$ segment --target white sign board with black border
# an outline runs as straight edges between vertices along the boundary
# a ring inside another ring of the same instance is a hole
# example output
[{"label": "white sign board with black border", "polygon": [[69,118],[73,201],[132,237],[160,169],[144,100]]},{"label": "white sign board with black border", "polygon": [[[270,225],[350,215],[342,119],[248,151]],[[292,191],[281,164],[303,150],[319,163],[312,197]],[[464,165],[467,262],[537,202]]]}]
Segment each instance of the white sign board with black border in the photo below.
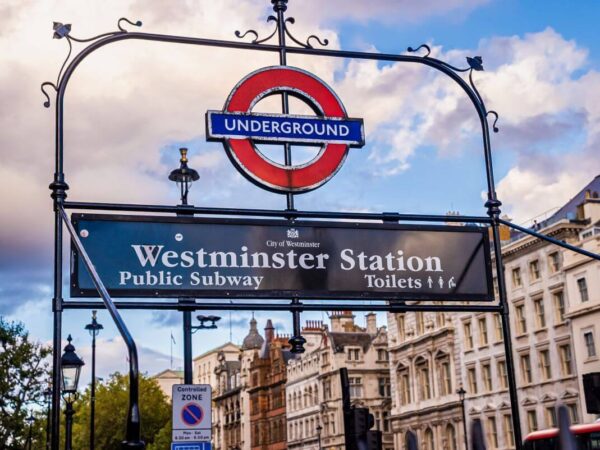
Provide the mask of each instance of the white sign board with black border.
[{"label": "white sign board with black border", "polygon": [[[206,384],[196,385],[177,384],[172,386],[172,441],[175,443],[186,443],[191,444],[206,443],[210,443],[211,439],[211,403],[212,399],[211,386]],[[208,447],[200,446],[202,450]]]}]

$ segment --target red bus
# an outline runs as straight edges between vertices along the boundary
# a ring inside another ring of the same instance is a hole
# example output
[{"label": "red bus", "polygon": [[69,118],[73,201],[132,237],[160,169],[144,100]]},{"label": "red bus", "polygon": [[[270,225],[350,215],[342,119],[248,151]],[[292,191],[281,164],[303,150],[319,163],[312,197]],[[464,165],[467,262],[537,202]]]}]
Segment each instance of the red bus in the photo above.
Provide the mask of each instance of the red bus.
[{"label": "red bus", "polygon": [[[577,450],[600,450],[600,423],[594,423],[590,424],[574,425],[569,428],[575,437],[577,446]],[[552,428],[550,429],[533,432],[526,436],[524,443],[524,450],[560,450],[559,439],[559,432],[558,428]]]}]

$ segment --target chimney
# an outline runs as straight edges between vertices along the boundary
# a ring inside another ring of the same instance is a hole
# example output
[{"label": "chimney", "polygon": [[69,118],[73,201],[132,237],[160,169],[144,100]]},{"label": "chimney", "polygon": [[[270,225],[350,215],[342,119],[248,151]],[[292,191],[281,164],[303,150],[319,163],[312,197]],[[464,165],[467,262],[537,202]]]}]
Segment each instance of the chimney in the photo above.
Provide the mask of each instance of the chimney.
[{"label": "chimney", "polygon": [[353,331],[354,327],[354,316],[351,311],[337,311],[331,313],[330,318],[331,320],[332,332],[342,332]]},{"label": "chimney", "polygon": [[375,313],[371,312],[366,315],[366,323],[367,333],[373,335],[377,334],[377,317]]},{"label": "chimney", "polygon": [[271,319],[268,319],[267,323],[264,330],[265,330],[265,340],[267,343],[271,343],[273,341],[274,337],[274,332],[275,330],[272,323]]}]

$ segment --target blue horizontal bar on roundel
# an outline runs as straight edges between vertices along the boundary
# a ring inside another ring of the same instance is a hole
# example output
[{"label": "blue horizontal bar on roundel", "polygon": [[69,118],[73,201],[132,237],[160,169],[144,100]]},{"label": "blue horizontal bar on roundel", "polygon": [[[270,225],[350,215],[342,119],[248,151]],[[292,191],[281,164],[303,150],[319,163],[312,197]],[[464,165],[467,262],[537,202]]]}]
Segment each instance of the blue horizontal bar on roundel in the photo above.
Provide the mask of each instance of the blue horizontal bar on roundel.
[{"label": "blue horizontal bar on roundel", "polygon": [[208,140],[239,139],[247,138],[259,142],[295,143],[313,145],[328,143],[346,144],[352,147],[364,147],[364,128],[362,119],[329,117],[271,114],[228,113],[220,111],[208,111],[206,116],[207,126],[206,134]]}]

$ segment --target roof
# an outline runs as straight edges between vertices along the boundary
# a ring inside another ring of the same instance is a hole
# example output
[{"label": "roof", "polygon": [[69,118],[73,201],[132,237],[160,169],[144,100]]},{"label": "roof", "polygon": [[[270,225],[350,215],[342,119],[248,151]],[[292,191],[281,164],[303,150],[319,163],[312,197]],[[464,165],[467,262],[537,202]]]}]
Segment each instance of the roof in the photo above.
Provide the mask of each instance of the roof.
[{"label": "roof", "polygon": [[239,346],[231,342],[226,342],[226,343],[213,349],[207,351],[194,358],[193,361],[196,361],[210,354],[215,353],[219,353],[217,352],[222,351],[228,346],[233,346],[237,351],[241,350]]},{"label": "roof", "polygon": [[184,372],[185,371],[179,370],[166,369],[162,371],[151,377],[152,378],[156,379],[157,378],[183,378],[184,376]]},{"label": "roof", "polygon": [[332,332],[328,333],[331,340],[332,346],[335,352],[343,351],[344,348],[348,346],[358,346],[362,347],[363,351],[366,351],[372,343],[373,337],[365,332]]},{"label": "roof", "polygon": [[260,335],[257,329],[257,321],[253,316],[250,322],[250,328],[247,336],[243,339],[242,350],[260,349],[264,342],[264,338]]}]

